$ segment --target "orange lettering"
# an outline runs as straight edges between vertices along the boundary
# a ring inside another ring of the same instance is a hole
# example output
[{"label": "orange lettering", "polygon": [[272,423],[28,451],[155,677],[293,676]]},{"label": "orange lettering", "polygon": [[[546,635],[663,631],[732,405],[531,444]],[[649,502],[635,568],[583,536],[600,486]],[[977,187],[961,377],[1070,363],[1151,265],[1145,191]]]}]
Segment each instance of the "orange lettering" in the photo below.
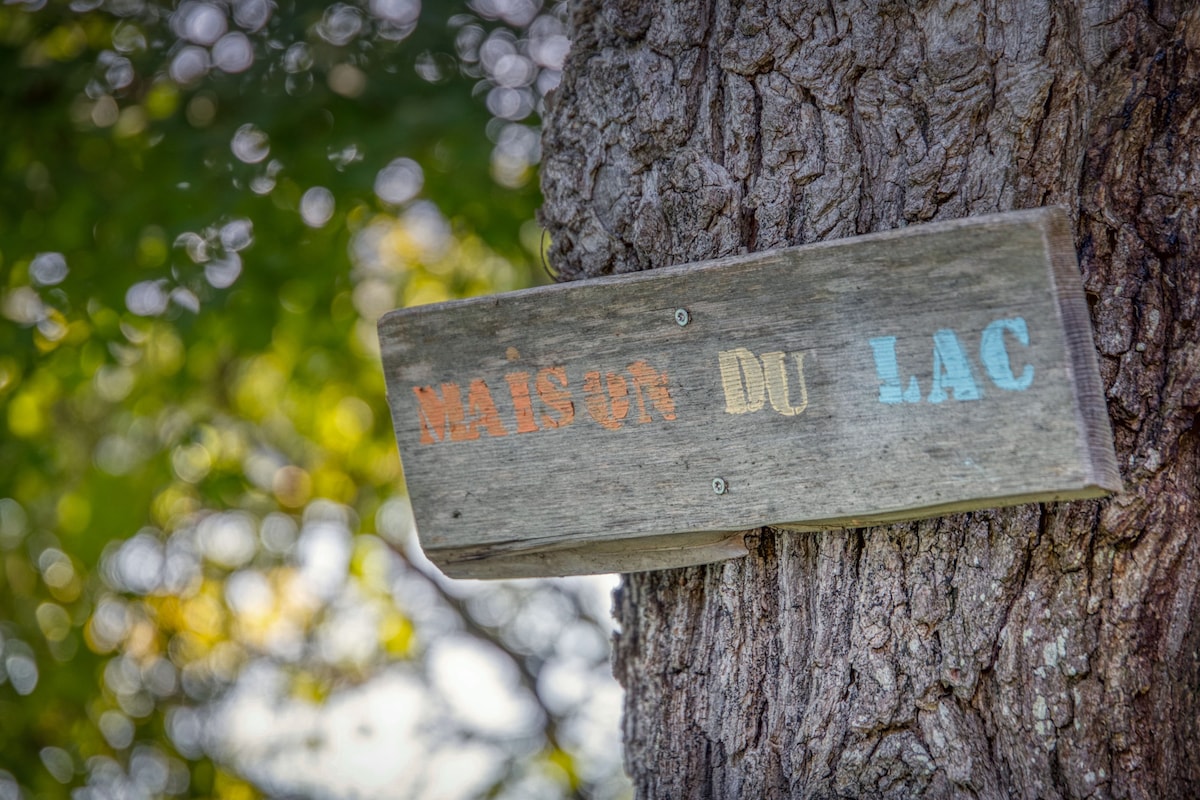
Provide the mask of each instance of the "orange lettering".
[{"label": "orange lettering", "polygon": [[517,433],[537,432],[539,429],[534,418],[530,394],[529,381],[530,375],[525,372],[513,372],[505,375],[513,402],[517,423]]},{"label": "orange lettering", "polygon": [[[443,442],[477,441],[485,433],[490,437],[506,437],[513,429],[507,426],[515,423],[515,433],[523,434],[566,427],[574,422],[576,411],[566,367],[556,366],[539,369],[536,374],[523,370],[509,372],[503,375],[512,403],[512,416],[507,422],[502,418],[489,385],[483,378],[471,380],[464,395],[462,384],[453,382],[412,388],[418,402],[419,441],[423,446]],[[623,373],[591,371],[584,375],[582,387],[588,416],[603,428],[618,431],[627,420],[636,397],[636,421],[640,424],[654,421],[655,416],[668,421],[676,420],[676,408],[668,374],[653,367],[644,359],[628,365]],[[532,396],[535,388],[540,405],[536,408]]]},{"label": "orange lettering", "polygon": [[612,430],[621,428],[621,421],[627,416],[630,406],[627,383],[622,376],[607,372],[605,379],[607,390],[607,398],[601,387],[599,371],[592,371],[585,375],[583,387],[586,398],[586,406],[590,416],[604,428]]},{"label": "orange lettering", "polygon": [[647,409],[644,395],[648,395],[653,406],[666,421],[675,420],[675,408],[673,399],[669,392],[667,373],[657,371],[644,361],[637,361],[626,367],[633,377],[639,409],[638,423],[652,422],[652,418]]},{"label": "orange lettering", "polygon": [[[539,398],[548,407],[560,415],[556,418],[544,413],[540,417],[543,428],[550,429],[566,426],[573,421],[575,410],[570,393],[567,389],[567,377],[564,367],[553,367],[540,370],[537,375],[536,386]],[[558,385],[554,385],[550,378],[555,378]]]},{"label": "orange lettering", "polygon": [[468,392],[467,411],[472,417],[467,423],[464,429],[458,429],[451,423],[451,441],[474,440],[479,438],[481,428],[494,437],[501,437],[507,434],[494,403],[491,393],[483,379],[476,379],[471,382]]},{"label": "orange lettering", "polygon": [[462,427],[464,413],[461,401],[460,387],[454,383],[443,383],[441,397],[433,386],[413,387],[418,403],[418,415],[421,433],[420,444],[433,444],[439,440],[445,441],[447,435],[447,424],[449,424],[452,437],[458,428]]}]

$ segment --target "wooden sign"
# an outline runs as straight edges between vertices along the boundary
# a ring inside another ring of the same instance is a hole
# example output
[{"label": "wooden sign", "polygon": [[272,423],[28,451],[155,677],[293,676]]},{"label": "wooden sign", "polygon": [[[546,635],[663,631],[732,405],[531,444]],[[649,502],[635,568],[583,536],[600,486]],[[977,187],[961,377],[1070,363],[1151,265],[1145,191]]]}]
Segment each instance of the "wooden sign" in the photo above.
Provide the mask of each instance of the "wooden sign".
[{"label": "wooden sign", "polygon": [[929,225],[801,247],[391,312],[379,324],[390,406],[420,540],[428,557],[452,577],[509,577],[655,569],[701,563],[744,554],[743,531],[766,525],[804,530],[857,526],[1021,503],[1095,497],[1121,488],[1068,221],[1060,209],[1040,209]]}]

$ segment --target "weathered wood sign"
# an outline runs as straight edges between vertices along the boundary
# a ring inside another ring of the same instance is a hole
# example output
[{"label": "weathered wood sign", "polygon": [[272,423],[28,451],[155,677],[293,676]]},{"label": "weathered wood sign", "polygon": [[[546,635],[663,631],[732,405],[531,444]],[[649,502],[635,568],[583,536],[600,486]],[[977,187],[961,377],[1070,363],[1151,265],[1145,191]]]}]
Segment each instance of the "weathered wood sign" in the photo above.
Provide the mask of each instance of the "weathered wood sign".
[{"label": "weathered wood sign", "polygon": [[937,224],[648,272],[390,312],[378,325],[393,419],[421,543],[429,558],[454,577],[508,577],[667,568],[744,555],[743,532],[763,525],[818,531],[1027,502],[1095,497],[1121,488],[1068,221],[1059,209],[1040,209]]}]

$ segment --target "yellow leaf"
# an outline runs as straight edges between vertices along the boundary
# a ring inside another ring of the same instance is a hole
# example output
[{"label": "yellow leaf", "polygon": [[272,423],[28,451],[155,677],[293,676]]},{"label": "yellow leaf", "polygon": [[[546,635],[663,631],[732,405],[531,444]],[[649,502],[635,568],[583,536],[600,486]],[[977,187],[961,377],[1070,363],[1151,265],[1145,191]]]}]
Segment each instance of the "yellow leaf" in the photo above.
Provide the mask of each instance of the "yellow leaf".
[{"label": "yellow leaf", "polygon": [[43,53],[50,58],[59,61],[69,61],[80,55],[87,45],[87,37],[85,31],[79,26],[73,23],[57,27],[41,41]]},{"label": "yellow leaf", "polygon": [[8,405],[8,426],[13,435],[22,438],[34,438],[40,434],[46,429],[48,422],[46,410],[41,399],[32,391],[25,390],[16,395]]},{"label": "yellow leaf", "polygon": [[179,93],[177,87],[169,81],[161,80],[154,83],[147,94],[144,103],[146,109],[151,118],[160,119],[168,117],[175,111],[179,103]]},{"label": "yellow leaf", "polygon": [[335,467],[325,465],[314,471],[313,480],[316,496],[327,498],[343,503],[352,504],[357,493],[357,488],[353,480],[346,474]]},{"label": "yellow leaf", "polygon": [[58,502],[56,509],[59,528],[65,533],[72,534],[80,534],[86,530],[91,520],[92,510],[90,502],[83,495],[72,493],[62,495]]},{"label": "yellow leaf", "polygon": [[215,797],[219,800],[254,800],[260,796],[251,784],[227,772],[217,769],[213,786]]},{"label": "yellow leaf", "polygon": [[409,619],[397,612],[386,615],[380,622],[379,637],[387,653],[394,657],[407,657],[412,654],[415,642],[415,630]]}]

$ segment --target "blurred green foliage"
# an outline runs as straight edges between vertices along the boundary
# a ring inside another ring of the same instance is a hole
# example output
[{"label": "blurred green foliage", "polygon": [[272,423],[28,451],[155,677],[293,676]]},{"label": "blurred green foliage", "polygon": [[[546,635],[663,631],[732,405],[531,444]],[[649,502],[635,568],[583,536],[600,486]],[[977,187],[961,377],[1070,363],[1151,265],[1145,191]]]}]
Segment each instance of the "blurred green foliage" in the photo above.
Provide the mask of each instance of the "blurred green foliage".
[{"label": "blurred green foliage", "polygon": [[[557,730],[571,715],[539,697],[539,673],[553,645],[523,643],[507,627],[534,595],[573,597],[568,589],[498,587],[512,613],[498,617],[406,555],[411,532],[377,356],[374,320],[388,308],[518,288],[540,280],[541,234],[535,224],[538,110],[566,51],[562,11],[526,2],[439,4],[392,0],[356,4],[247,0],[164,3],[135,0],[0,5],[0,508],[0,800],[33,797],[257,796],[271,790],[201,734],[204,715],[253,663],[271,663],[290,698],[315,703],[400,661],[420,662],[431,637],[397,587],[424,586],[457,629],[506,652],[537,708],[539,734],[505,756],[483,793],[503,797],[537,771],[563,796],[586,796],[612,776],[590,774]],[[338,628],[364,618],[368,636],[338,646]],[[562,616],[600,629],[604,624],[574,605]]]}]

